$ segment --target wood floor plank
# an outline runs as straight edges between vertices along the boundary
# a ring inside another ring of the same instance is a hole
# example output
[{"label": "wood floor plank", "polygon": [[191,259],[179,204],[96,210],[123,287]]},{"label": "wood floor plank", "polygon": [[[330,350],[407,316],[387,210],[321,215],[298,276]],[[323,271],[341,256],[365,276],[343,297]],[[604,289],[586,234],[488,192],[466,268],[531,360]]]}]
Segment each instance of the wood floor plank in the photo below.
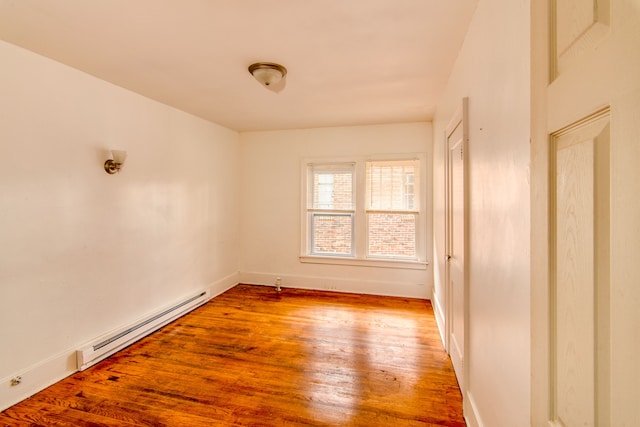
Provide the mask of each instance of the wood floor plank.
[{"label": "wood floor plank", "polygon": [[77,373],[0,414],[0,426],[47,426],[51,425],[96,426],[385,426],[464,426],[461,397],[449,358],[443,350],[430,303],[423,300],[287,289],[279,293],[269,287],[239,285],[187,315],[88,370]]}]

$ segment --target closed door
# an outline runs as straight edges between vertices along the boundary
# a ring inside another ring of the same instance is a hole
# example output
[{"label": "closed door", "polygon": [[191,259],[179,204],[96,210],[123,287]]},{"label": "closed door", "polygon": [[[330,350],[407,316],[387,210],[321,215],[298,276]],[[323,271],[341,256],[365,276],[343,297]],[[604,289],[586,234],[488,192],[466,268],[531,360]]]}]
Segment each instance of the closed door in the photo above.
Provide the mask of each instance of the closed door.
[{"label": "closed door", "polygon": [[640,351],[640,214],[640,51],[640,3],[636,0],[552,0],[532,3],[532,381],[532,417],[534,426],[640,426],[640,372],[637,368]]},{"label": "closed door", "polygon": [[449,303],[447,304],[449,313],[449,352],[460,386],[464,391],[464,383],[465,375],[464,370],[467,309],[467,283],[465,269],[466,250],[468,246],[465,238],[467,229],[466,220],[465,152],[467,135],[466,128],[467,99],[465,98],[460,109],[451,120],[446,130],[447,156],[447,224],[446,228],[447,238],[447,276]]}]

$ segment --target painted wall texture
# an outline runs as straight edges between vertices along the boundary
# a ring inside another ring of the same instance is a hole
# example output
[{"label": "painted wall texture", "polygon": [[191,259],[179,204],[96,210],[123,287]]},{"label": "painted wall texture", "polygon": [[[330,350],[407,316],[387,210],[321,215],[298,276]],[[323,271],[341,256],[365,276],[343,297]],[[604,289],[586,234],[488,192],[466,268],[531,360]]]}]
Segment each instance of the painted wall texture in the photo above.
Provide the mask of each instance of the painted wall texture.
[{"label": "painted wall texture", "polygon": [[466,265],[469,270],[469,328],[466,341],[470,354],[465,362],[469,368],[466,402],[469,415],[481,426],[529,426],[530,402],[530,212],[529,155],[530,119],[529,0],[486,0],[479,4],[434,120],[434,260],[434,288],[440,304],[444,295],[444,129],[465,96],[469,98],[470,141],[468,146],[470,210],[470,257]]},{"label": "painted wall texture", "polygon": [[[304,159],[329,159],[376,155],[412,153],[426,153],[430,167],[431,137],[431,125],[427,123],[400,124],[241,133],[243,168],[241,187],[242,207],[242,238],[240,268],[244,281],[273,284],[278,276],[282,277],[284,286],[302,287],[429,298],[431,294],[432,278],[431,267],[422,270],[300,263],[301,254],[302,164]],[[427,203],[430,204],[430,171],[426,171],[425,179]],[[427,260],[431,262],[431,245],[427,244]],[[431,238],[430,228],[425,230],[427,243]]]},{"label": "painted wall texture", "polygon": [[[10,375],[41,369],[49,381],[75,369],[73,350],[85,342],[174,301],[238,273],[239,183],[239,134],[158,103],[12,45],[0,41],[0,149],[4,161],[0,173],[0,365],[0,408],[46,379],[37,373],[25,375],[22,386],[8,389]],[[111,149],[127,150],[128,160],[120,174],[108,175],[102,167]]]}]

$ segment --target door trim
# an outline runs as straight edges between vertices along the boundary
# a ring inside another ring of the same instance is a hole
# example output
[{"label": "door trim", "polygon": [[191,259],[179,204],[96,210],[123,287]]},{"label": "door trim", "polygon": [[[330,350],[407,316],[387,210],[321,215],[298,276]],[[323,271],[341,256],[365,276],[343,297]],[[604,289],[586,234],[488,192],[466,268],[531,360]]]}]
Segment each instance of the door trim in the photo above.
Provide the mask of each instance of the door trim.
[{"label": "door trim", "polygon": [[469,102],[468,98],[464,96],[460,106],[453,115],[445,129],[444,139],[445,145],[445,255],[444,263],[445,267],[445,315],[445,329],[444,333],[446,349],[449,355],[453,349],[452,328],[453,305],[452,291],[450,279],[450,262],[452,242],[452,228],[451,223],[453,219],[451,205],[451,183],[450,152],[449,137],[462,125],[462,141],[461,139],[463,158],[463,207],[464,211],[463,224],[463,263],[462,267],[463,275],[463,312],[464,318],[463,323],[464,333],[462,345],[462,378],[457,378],[463,397],[463,401],[466,401],[466,385],[468,377],[469,355],[468,337],[469,333],[469,293],[468,289],[469,285],[468,269],[469,257],[469,202],[468,145],[469,139],[468,106]]}]

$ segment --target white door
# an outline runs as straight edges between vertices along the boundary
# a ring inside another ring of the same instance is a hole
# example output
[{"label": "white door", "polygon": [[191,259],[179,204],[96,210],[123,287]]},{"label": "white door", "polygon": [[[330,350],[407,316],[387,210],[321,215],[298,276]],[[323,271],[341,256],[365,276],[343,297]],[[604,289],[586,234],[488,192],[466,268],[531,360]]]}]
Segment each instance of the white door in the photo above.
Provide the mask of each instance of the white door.
[{"label": "white door", "polygon": [[532,2],[532,259],[531,267],[532,351],[532,418],[534,426],[640,426],[640,370],[638,366],[640,345],[640,2],[636,0],[553,0]]},{"label": "white door", "polygon": [[461,107],[451,120],[446,130],[447,158],[447,200],[446,225],[447,279],[449,339],[448,348],[457,378],[464,395],[464,376],[465,345],[467,310],[467,280],[465,267],[466,251],[468,247],[465,239],[467,228],[466,216],[467,212],[465,175],[467,135],[467,101],[465,97]]}]

